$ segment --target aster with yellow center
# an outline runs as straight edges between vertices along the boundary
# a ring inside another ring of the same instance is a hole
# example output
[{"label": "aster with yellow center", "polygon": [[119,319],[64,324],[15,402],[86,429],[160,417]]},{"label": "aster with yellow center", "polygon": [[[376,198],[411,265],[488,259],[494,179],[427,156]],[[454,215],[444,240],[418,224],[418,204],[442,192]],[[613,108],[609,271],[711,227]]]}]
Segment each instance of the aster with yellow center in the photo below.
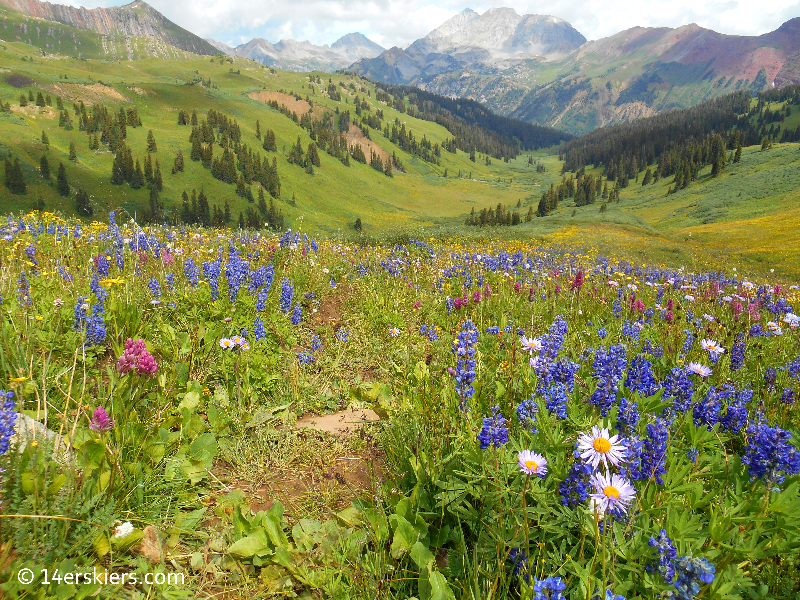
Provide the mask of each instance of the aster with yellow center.
[{"label": "aster with yellow center", "polygon": [[581,434],[578,439],[576,446],[583,461],[590,464],[595,470],[602,461],[607,472],[610,464],[616,467],[627,457],[627,448],[620,440],[618,435],[610,436],[608,429],[602,428],[595,425],[590,432]]},{"label": "aster with yellow center", "polygon": [[627,479],[617,474],[602,474],[598,473],[593,476],[591,482],[594,488],[594,492],[590,496],[590,508],[601,516],[610,510],[620,511],[626,514],[629,506],[636,495],[636,491],[628,481]]},{"label": "aster with yellow center", "polygon": [[527,475],[537,475],[542,478],[544,478],[547,472],[547,460],[544,456],[526,449],[518,452],[518,463],[521,472]]}]

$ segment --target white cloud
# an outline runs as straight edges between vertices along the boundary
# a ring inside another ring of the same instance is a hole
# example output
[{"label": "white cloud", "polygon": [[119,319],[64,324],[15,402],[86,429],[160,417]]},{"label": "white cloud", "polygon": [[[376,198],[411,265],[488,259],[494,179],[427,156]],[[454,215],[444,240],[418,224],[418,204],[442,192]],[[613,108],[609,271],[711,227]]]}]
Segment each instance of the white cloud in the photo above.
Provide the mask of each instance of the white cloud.
[{"label": "white cloud", "polygon": [[[546,4],[529,0],[480,0],[474,3],[458,0],[148,0],[151,5],[181,26],[201,36],[219,39],[247,39],[260,36],[274,43],[283,38],[307,39],[317,44],[330,44],[346,33],[360,31],[384,47],[404,46],[428,33],[450,17],[468,7],[481,12],[492,7],[512,7],[520,14],[549,14],[565,19],[589,39],[598,39],[634,26],[676,27],[693,22],[722,33],[745,35],[759,35],[775,29],[788,19],[800,15],[800,0],[774,0],[765,4],[746,0],[646,0],[639,2],[628,0],[552,0]],[[117,4],[111,0],[89,0],[90,7]],[[65,0],[72,5],[87,4],[78,0]]]}]

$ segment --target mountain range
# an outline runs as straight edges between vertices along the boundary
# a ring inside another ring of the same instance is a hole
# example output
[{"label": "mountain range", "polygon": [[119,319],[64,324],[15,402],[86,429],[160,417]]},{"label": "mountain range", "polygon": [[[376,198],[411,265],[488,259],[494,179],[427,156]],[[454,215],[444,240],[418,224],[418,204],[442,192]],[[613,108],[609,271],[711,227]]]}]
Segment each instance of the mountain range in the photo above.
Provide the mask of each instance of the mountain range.
[{"label": "mountain range", "polygon": [[[359,33],[347,34],[332,44],[319,46],[307,41],[283,40],[273,44],[259,37],[235,47],[190,33],[141,0],[120,7],[84,9],[33,0],[0,0],[0,40],[24,41],[50,53],[132,60],[152,56],[170,58],[176,49],[202,55],[227,54],[286,70],[331,72],[345,69],[377,82],[414,86],[446,97],[474,99],[496,113],[540,125],[551,126],[578,135],[615,122],[623,122],[677,108],[685,108],[735,90],[755,92],[800,82],[800,18],[790,19],[775,31],[759,36],[725,35],[691,24],[676,28],[633,28],[590,42],[564,19],[543,15],[519,15],[511,8],[494,8],[480,14],[468,8],[406,47],[385,49]],[[37,19],[58,23],[65,27],[41,28]]]},{"label": "mountain range", "polygon": [[307,41],[283,40],[273,44],[264,39],[256,38],[235,48],[209,38],[205,40],[220,51],[228,55],[251,59],[274,68],[304,72],[311,71],[331,72],[345,68],[359,60],[374,58],[386,50],[360,33],[356,32],[345,35],[332,44],[319,46]]},{"label": "mountain range", "polygon": [[787,21],[778,30],[756,37],[725,35],[692,24],[677,28],[632,28],[606,38],[589,42],[568,23],[554,17],[518,14],[511,9],[490,9],[480,16],[469,8],[405,49],[394,47],[372,59],[361,59],[349,69],[374,81],[415,86],[441,95],[475,99],[495,112],[529,122],[557,127],[578,135],[610,123],[629,120],[691,105],[742,88],[753,92],[800,82],[800,17]]}]

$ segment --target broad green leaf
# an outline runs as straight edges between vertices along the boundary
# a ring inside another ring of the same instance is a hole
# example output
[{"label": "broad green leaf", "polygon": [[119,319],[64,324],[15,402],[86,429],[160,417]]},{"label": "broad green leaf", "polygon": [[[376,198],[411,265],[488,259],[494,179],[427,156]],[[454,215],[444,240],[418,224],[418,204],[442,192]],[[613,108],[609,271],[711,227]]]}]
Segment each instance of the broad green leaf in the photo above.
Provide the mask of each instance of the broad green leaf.
[{"label": "broad green leaf", "polygon": [[268,546],[264,544],[264,542],[257,537],[253,536],[248,536],[237,541],[228,548],[228,554],[240,559],[249,558],[262,551],[269,550]]}]

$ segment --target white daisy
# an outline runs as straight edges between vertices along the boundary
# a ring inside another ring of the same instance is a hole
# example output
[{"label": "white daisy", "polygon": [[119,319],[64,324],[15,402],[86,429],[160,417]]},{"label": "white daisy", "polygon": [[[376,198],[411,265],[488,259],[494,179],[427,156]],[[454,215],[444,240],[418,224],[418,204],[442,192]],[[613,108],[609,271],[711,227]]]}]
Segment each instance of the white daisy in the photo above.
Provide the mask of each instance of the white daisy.
[{"label": "white daisy", "polygon": [[234,347],[234,342],[230,339],[226,338],[222,338],[219,343],[222,348],[224,348],[228,349]]},{"label": "white daisy", "polygon": [[721,354],[725,353],[725,349],[717,342],[713,340],[703,339],[700,343],[701,347],[712,355],[717,356]]},{"label": "white daisy", "polygon": [[619,435],[610,436],[608,429],[602,428],[594,425],[590,433],[584,433],[579,436],[577,443],[577,447],[580,452],[581,459],[590,464],[596,469],[601,461],[603,462],[607,471],[609,462],[616,467],[627,457],[627,447],[620,440]]},{"label": "white daisy", "polygon": [[712,369],[706,366],[696,362],[690,362],[687,367],[687,370],[689,373],[698,375],[704,378],[712,374]]},{"label": "white daisy", "polygon": [[787,324],[792,328],[797,328],[800,324],[800,316],[793,313],[788,313],[783,317],[783,322]]},{"label": "white daisy", "polygon": [[400,332],[399,328],[395,327],[393,327],[389,329],[389,333],[391,337],[396,337],[400,336]]},{"label": "white daisy", "polygon": [[540,338],[528,338],[523,335],[520,339],[524,351],[525,349],[531,353],[535,351],[541,351],[542,347],[542,343]]},{"label": "white daisy", "polygon": [[636,494],[635,490],[629,482],[623,477],[617,474],[598,474],[593,476],[591,481],[595,488],[595,493],[589,495],[592,501],[591,507],[602,516],[609,510],[620,510],[624,513],[627,513],[627,509]]},{"label": "white daisy", "polygon": [[547,460],[541,455],[526,449],[518,452],[518,462],[521,472],[527,475],[537,475],[542,478],[544,478],[547,472]]}]

